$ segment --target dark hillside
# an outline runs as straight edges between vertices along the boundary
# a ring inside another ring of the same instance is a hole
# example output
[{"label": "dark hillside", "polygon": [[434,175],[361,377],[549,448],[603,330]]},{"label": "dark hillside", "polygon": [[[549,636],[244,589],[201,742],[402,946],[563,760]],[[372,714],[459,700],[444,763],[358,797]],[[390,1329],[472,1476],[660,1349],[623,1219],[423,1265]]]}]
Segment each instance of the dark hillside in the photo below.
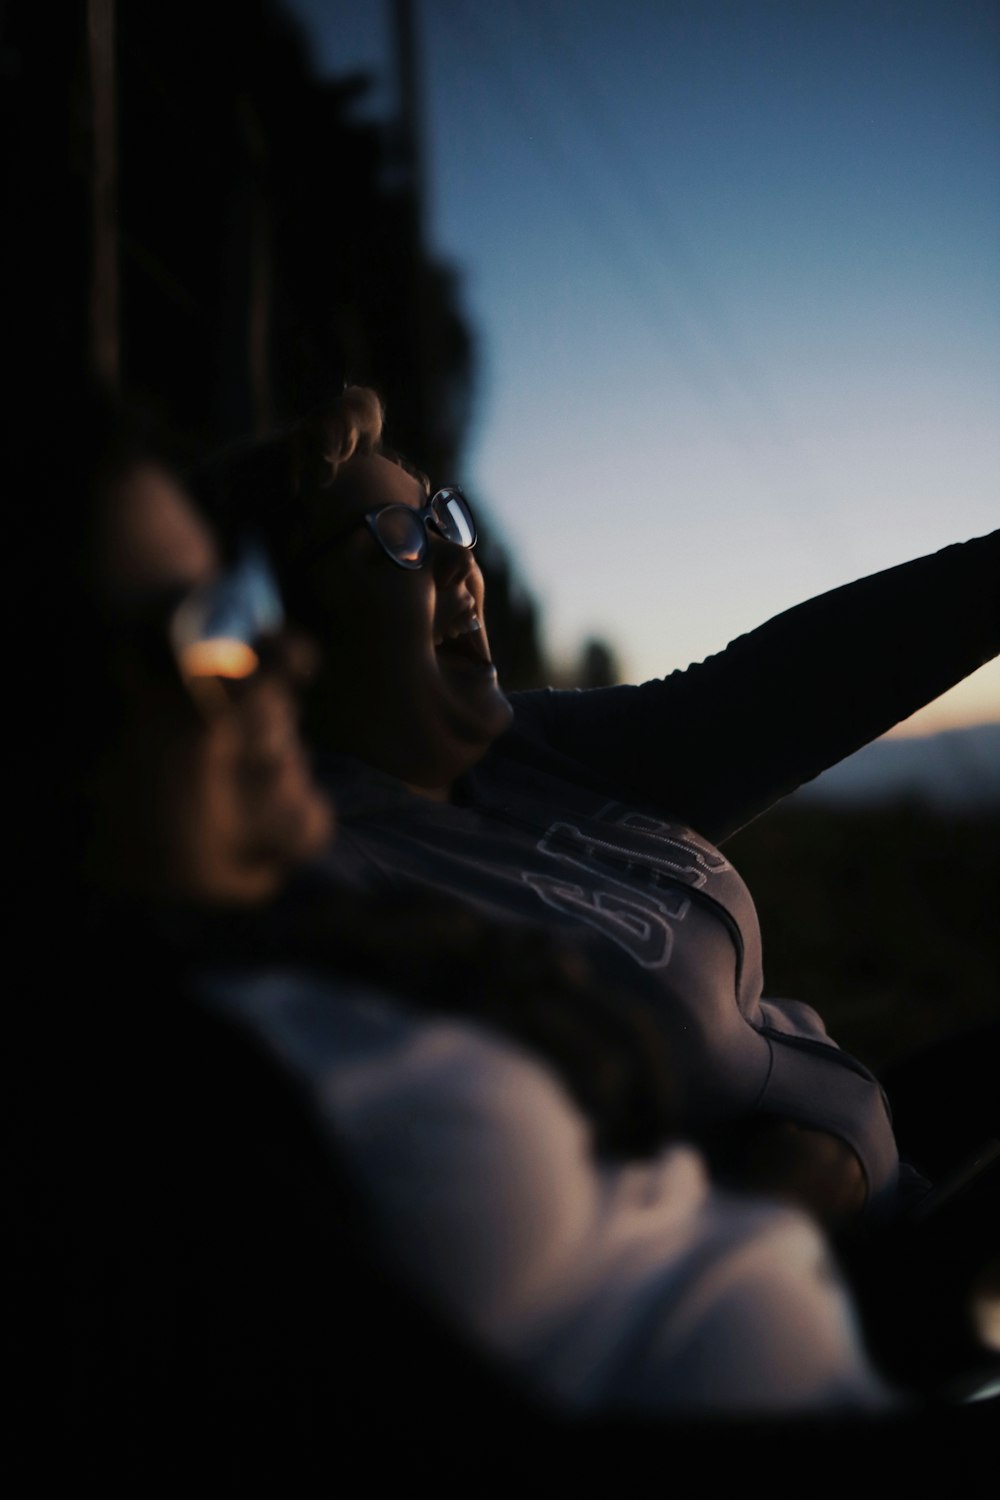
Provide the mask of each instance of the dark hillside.
[{"label": "dark hillside", "polygon": [[905,1052],[969,1025],[1000,1017],[1000,809],[959,815],[906,804],[867,809],[844,809],[786,804],[763,816],[728,842],[726,852],[754,892],[762,924],[766,994],[804,999],[821,1011],[835,1040],[876,1069]]}]

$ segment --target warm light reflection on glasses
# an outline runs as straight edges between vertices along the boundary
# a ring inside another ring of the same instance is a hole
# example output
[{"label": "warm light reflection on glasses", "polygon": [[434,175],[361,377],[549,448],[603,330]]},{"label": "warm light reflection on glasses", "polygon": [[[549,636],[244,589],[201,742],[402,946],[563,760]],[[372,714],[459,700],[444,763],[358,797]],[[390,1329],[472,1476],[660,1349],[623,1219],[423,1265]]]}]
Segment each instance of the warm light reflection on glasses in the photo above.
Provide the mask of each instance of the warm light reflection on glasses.
[{"label": "warm light reflection on glasses", "polygon": [[247,678],[256,671],[259,665],[259,656],[245,641],[229,638],[218,638],[196,641],[184,647],[180,653],[180,664],[182,672],[186,679],[218,678],[238,680]]}]

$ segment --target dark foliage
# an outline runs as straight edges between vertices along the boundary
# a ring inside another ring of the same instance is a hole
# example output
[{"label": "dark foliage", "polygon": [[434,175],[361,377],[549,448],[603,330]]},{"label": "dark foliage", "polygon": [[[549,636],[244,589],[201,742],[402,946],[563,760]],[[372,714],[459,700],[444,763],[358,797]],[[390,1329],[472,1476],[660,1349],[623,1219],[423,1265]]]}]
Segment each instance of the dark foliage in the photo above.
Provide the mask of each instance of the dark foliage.
[{"label": "dark foliage", "polygon": [[[376,386],[387,406],[393,444],[438,483],[468,483],[461,459],[475,387],[475,342],[454,269],[428,251],[421,235],[420,173],[410,164],[400,121],[359,121],[354,107],[369,85],[365,77],[319,80],[293,19],[275,0],[219,0],[208,9],[189,0],[167,6],[144,0],[113,7],[114,50],[95,73],[88,38],[89,8],[77,0],[54,28],[38,6],[14,0],[0,22],[2,193],[8,230],[0,247],[7,383],[23,401],[12,428],[31,418],[40,431],[31,453],[39,468],[58,433],[57,415],[100,363],[96,349],[116,349],[120,390],[175,434],[181,456],[194,461],[216,447],[265,431],[340,392],[345,380]],[[545,677],[535,609],[480,503],[482,567],[488,583],[495,656],[510,687],[537,686]],[[94,320],[97,265],[115,292]],[[98,118],[114,125],[101,136]]]}]

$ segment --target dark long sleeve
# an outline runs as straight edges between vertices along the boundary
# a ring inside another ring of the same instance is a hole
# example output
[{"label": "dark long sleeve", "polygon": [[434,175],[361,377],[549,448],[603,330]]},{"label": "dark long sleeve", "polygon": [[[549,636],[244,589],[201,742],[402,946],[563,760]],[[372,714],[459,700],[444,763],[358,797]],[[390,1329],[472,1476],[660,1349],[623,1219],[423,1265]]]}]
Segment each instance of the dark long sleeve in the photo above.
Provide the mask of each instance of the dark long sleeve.
[{"label": "dark long sleeve", "polygon": [[617,794],[659,808],[718,843],[782,797],[891,728],[1000,653],[1000,530],[845,585],[787,610],[699,664],[646,684],[576,692],[544,692],[516,695],[517,734],[557,756],[583,764],[591,778],[614,787]]}]

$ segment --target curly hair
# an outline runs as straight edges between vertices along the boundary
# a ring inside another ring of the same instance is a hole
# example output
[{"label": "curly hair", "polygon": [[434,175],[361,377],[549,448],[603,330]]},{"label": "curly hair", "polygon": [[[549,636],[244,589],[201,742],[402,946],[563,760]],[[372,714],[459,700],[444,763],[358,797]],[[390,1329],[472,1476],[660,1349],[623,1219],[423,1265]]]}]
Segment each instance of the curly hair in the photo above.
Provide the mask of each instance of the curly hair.
[{"label": "curly hair", "polygon": [[380,452],[385,420],[384,406],[377,392],[368,386],[346,386],[341,396],[326,404],[302,420],[298,426],[300,437],[329,469],[329,476],[319,481],[321,487],[328,487],[335,479],[338,469],[356,455],[368,456]]},{"label": "curly hair", "polygon": [[304,568],[313,521],[327,501],[324,494],[334,482],[341,467],[355,457],[381,456],[403,468],[429,492],[429,478],[384,441],[385,407],[376,389],[348,384],[341,394],[267,437],[238,443],[213,455],[187,475],[189,488],[219,533],[223,547],[232,548],[242,534],[252,531],[266,547],[281,581],[289,610],[301,619],[311,603]]},{"label": "curly hair", "polygon": [[341,466],[356,456],[380,455],[402,468],[419,482],[429,492],[429,477],[385,441],[385,407],[377,391],[370,387],[347,385],[340,396],[329,401],[300,420],[295,429],[300,445],[300,473],[304,481],[303,488],[308,488],[308,470],[320,465],[314,488],[325,489],[333,483]]}]

